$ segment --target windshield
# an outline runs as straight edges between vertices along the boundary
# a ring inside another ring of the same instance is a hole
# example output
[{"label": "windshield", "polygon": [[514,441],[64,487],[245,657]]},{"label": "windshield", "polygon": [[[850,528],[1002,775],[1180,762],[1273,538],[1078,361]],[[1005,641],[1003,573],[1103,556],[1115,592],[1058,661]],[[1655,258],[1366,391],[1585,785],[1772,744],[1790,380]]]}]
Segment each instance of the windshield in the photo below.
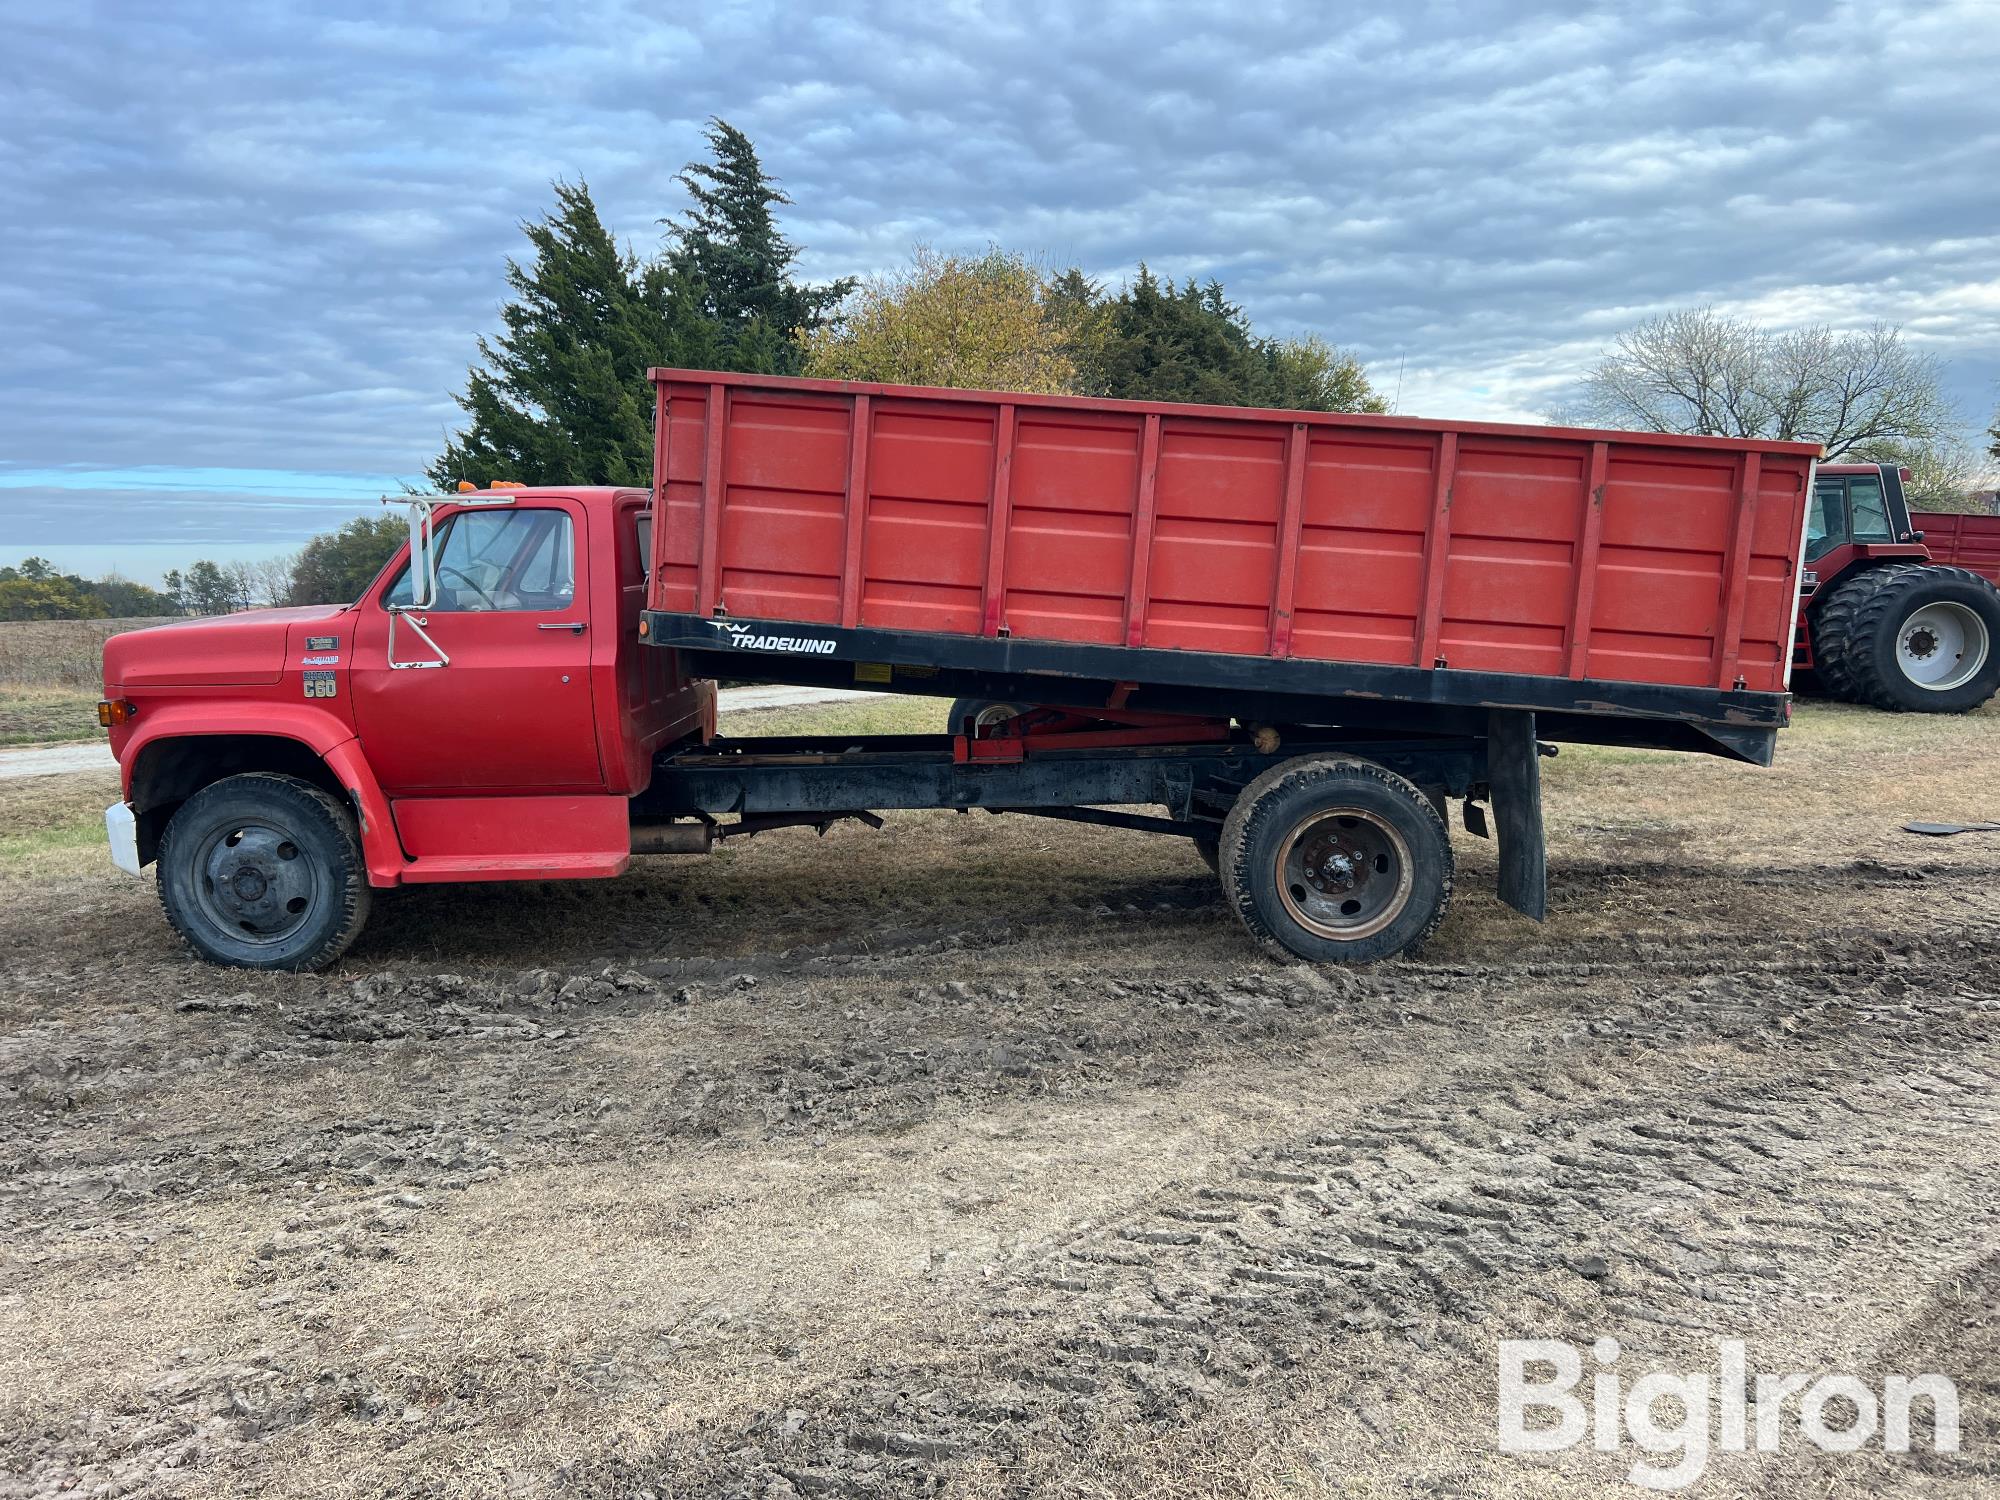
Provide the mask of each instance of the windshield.
[{"label": "windshield", "polygon": [[[574,598],[573,526],[568,512],[560,508],[509,507],[504,509],[460,511],[440,525],[435,541],[438,594],[430,609],[440,612],[567,610]],[[386,606],[410,606],[413,596],[407,563],[383,598]]]}]

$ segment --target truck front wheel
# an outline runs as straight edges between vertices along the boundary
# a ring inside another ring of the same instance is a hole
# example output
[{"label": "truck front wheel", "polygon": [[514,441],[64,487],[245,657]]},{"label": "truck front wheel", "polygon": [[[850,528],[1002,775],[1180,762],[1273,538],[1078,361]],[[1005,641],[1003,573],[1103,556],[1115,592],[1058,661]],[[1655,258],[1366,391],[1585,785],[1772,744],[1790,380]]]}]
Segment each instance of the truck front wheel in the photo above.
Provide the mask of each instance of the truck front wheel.
[{"label": "truck front wheel", "polygon": [[204,788],[175,810],[158,849],[158,890],[169,923],[197,954],[213,963],[242,968],[306,971],[329,965],[343,953],[366,921],[371,897],[354,820],[339,801],[311,783],[290,776],[256,772],[229,777]]},{"label": "truck front wheel", "polygon": [[1842,656],[1860,699],[1884,710],[1942,713],[1970,712],[1991,698],[2000,685],[2000,591],[1979,575],[1960,568],[1934,566],[1901,569],[1861,601],[1850,622]]},{"label": "truck front wheel", "polygon": [[1379,765],[1360,759],[1328,758],[1293,761],[1269,770],[1243,791],[1225,820],[1220,849],[1222,883],[1228,901],[1250,932],[1267,946],[1313,962],[1366,963],[1408,951],[1427,939],[1443,919],[1455,870],[1448,834],[1431,799],[1410,782]]}]

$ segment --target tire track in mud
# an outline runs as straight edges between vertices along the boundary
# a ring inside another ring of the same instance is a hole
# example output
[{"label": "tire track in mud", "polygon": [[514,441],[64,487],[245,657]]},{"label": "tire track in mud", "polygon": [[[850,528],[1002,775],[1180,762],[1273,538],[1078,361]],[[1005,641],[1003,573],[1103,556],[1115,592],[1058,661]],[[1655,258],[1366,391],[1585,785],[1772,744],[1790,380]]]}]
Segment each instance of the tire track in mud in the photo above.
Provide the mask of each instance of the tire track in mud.
[{"label": "tire track in mud", "polygon": [[[1834,1285],[1852,1257],[1932,1239],[1990,1242],[2000,1190],[1977,1170],[2000,1154],[2000,995],[1929,986],[1773,1016],[1736,994],[1693,992],[1597,1030],[1588,1049],[1538,1067],[1464,1071],[1311,1135],[1247,1149],[1232,1170],[1158,1196],[994,1287],[975,1344],[804,1394],[733,1433],[716,1433],[660,1471],[630,1472],[614,1461],[566,1476],[582,1492],[666,1479],[754,1495],[779,1478],[802,1494],[930,1493],[969,1459],[1023,1478],[1090,1454],[1132,1425],[1160,1430],[1237,1408],[1281,1410],[1302,1373],[1337,1347],[1360,1367],[1345,1403],[1377,1448],[1397,1449],[1404,1424],[1396,1409],[1436,1350],[1482,1358],[1500,1336],[1559,1336],[1581,1344],[1612,1330],[1636,1353],[1685,1334],[1753,1335],[1779,1304],[1805,1308],[1810,1287]],[[1906,1199],[1912,1133],[1971,1153],[1959,1170],[1975,1206],[1955,1205],[1948,1222]],[[1727,1065],[1665,1065],[1654,1049],[1729,1035],[1744,1043]],[[1523,1290],[1547,1310],[1534,1327],[1501,1328],[1495,1302]],[[1967,1048],[1939,1062],[1939,1041]]]},{"label": "tire track in mud", "polygon": [[[1991,1138],[1999,1073],[2000,935],[1857,939],[1843,952],[1723,931],[1652,943],[1593,941],[1574,959],[1527,953],[1515,962],[1399,964],[1359,973],[1265,966],[1207,976],[1110,978],[1102,960],[1019,997],[1015,967],[1042,963],[1040,951],[977,954],[986,979],[944,995],[929,938],[887,955],[793,954],[772,961],[770,988],[810,987],[801,1004],[835,1017],[846,982],[905,985],[901,1046],[830,1035],[705,1063],[674,1083],[696,1108],[592,1118],[565,1089],[577,1036],[593,1028],[609,1036],[675,999],[665,978],[534,970],[512,976],[380,975],[318,988],[319,1003],[195,1013],[278,1046],[310,1043],[315,1058],[370,1057],[381,1039],[521,1060],[544,1126],[537,1147],[580,1161],[576,1130],[603,1132],[603,1154],[686,1135],[870,1129],[950,1100],[999,1101],[1066,1087],[1114,1090],[1234,1055],[1254,1069],[1259,1044],[1292,1049],[1344,1027],[1378,1050],[1443,1047],[1463,1059],[1498,1049],[1513,1071],[1474,1063],[1363,1117],[1330,1105],[1327,1129],[1272,1145],[1247,1144],[1232,1170],[1148,1201],[993,1285],[980,1302],[984,1332],[971,1347],[811,1391],[675,1460],[674,1485],[697,1473],[752,1494],[776,1478],[807,1492],[924,1491],[969,1460],[1031,1467],[1051,1454],[1079,1456],[1133,1423],[1152,1430],[1247,1404],[1277,1410],[1331,1346],[1367,1348],[1348,1404],[1377,1444],[1395,1442],[1411,1373],[1437,1350],[1477,1351],[1504,1292],[1532,1285],[1558,1327],[1710,1328],[1770,1293],[1774,1257],[1821,1256],[1836,1231],[1868,1241],[1908,1132],[1896,1109],[1922,1111],[1925,1130]],[[246,1295],[280,1300],[302,1279],[340,1277],[342,1261],[388,1256],[420,1204],[398,1197],[413,1186],[468,1187],[511,1166],[480,1134],[504,1127],[490,1097],[487,1116],[332,1121],[326,1145],[296,1136],[246,1160],[239,1126],[218,1120],[215,1168],[246,1180],[325,1177],[325,1192],[284,1213],[246,1284]],[[164,1376],[187,1415],[122,1414],[120,1431],[165,1434],[137,1456],[176,1453],[198,1427],[210,1446],[257,1441],[330,1408],[371,1419],[394,1402],[354,1370],[324,1370],[308,1385],[243,1359]],[[1676,1223],[1674,1236],[1637,1234],[1627,1222],[1662,1189],[1773,1203],[1761,1215]],[[115,1154],[99,1160],[116,1190],[62,1212],[103,1232],[144,1213],[148,1185]],[[1776,1077],[1746,1069],[1688,1092],[1656,1051],[1731,1044]],[[1839,1187],[1862,1207],[1800,1201],[1787,1185],[1860,1138],[1882,1159],[1842,1160]],[[567,1479],[585,1491],[659,1480],[607,1460]],[[1579,1014],[1575,995],[1615,990],[1627,997]],[[702,959],[712,976],[751,972],[732,960]],[[736,999],[731,980],[686,1008]],[[183,1062],[168,1048],[153,1060],[167,1080]]]},{"label": "tire track in mud", "polygon": [[[1155,1084],[1258,1047],[1299,1044],[1334,1027],[1433,1027],[1477,1033],[1499,995],[1515,1022],[1589,1033],[1617,1025],[1627,1006],[1669,997],[1651,1023],[1662,1038],[1743,1032],[1769,1023],[1773,1008],[1871,987],[1899,993],[1942,964],[1973,971],[2000,963],[2000,930],[1990,936],[1851,935],[1844,951],[1720,931],[1652,940],[1609,937],[1568,942],[1561,957],[1527,952],[1511,963],[1441,964],[1412,961],[1359,971],[1268,965],[1198,977],[1114,970],[1040,978],[1041,953],[977,948],[978,981],[940,978],[937,956],[973,956],[961,933],[912,935],[903,946],[865,955],[809,949],[751,964],[705,957],[578,973],[536,968],[511,975],[375,974],[344,984],[322,982],[282,1003],[254,994],[179,1003],[193,1014],[175,1039],[142,1030],[81,1032],[59,1050],[41,1044],[24,1069],[10,1070],[0,1045],[9,1139],[0,1172],[14,1183],[13,1212],[144,1211],[148,1191],[187,1195],[211,1177],[238,1183],[307,1177],[371,1187],[375,1173],[408,1169],[410,1132],[429,1143],[414,1160],[448,1160],[462,1172],[494,1165],[493,1140],[507,1133],[542,1155],[611,1157],[633,1145],[731,1134],[845,1130],[914,1123],[947,1104]],[[340,1067],[384,1047],[417,1048],[454,1062],[482,1054],[479,1078],[509,1072],[542,1118],[523,1119],[497,1108],[489,1086],[438,1103],[423,1121],[378,1115],[327,1121],[318,1143],[245,1143],[236,1119],[216,1117],[211,1142],[185,1137],[158,1158],[137,1162],[108,1149],[66,1160],[45,1150],[86,1122],[93,1089],[115,1084],[94,1109],[125,1112],[144,1090],[178,1088],[199,1053],[223,1048],[239,1066]],[[664,1016],[689,1026],[673,1076],[640,1076],[608,1106],[593,1078],[571,1075],[581,1047],[622,1047],[633,1023]],[[1632,998],[1593,1014],[1571,1012],[1571,991],[1617,981]],[[741,1036],[744,1006],[755,1001],[761,1033]],[[863,1009],[842,1003],[843,990],[858,983],[869,992]],[[62,1203],[36,1205],[37,1188],[61,1188]],[[1132,932],[1127,938],[1143,959],[1148,936]],[[1745,992],[1761,987],[1768,1003],[1744,1003]],[[1524,991],[1541,999],[1521,1012]]]}]

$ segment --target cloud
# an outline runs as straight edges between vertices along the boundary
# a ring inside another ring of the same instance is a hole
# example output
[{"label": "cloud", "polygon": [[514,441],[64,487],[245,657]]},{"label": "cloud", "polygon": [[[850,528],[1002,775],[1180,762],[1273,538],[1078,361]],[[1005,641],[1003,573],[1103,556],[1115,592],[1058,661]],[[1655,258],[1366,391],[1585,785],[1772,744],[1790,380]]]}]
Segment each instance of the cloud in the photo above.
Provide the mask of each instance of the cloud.
[{"label": "cloud", "polygon": [[416,9],[364,0],[332,17],[286,7],[58,7],[13,24],[0,97],[0,457],[18,468],[114,470],[128,477],[56,512],[0,487],[0,554],[51,528],[119,523],[156,542],[181,537],[194,497],[130,476],[221,469],[370,476],[416,473],[459,419],[451,395],[498,312],[502,265],[557,176],[587,178],[616,232],[647,250],[683,197],[672,180],[713,112],[746,129],[796,201],[784,222],[819,278],[887,268],[921,238],[952,249],[999,241],[1117,280],[1143,258],[1164,274],[1218,276],[1264,328],[1317,331],[1360,352],[1407,411],[1532,418],[1621,326],[1666,307],[1708,301],[1777,321],[1898,319],[1946,364],[1968,416],[1986,416],[2000,371],[2000,320],[1991,268],[2000,231],[2000,115],[1990,102],[2000,31],[1985,0],[1864,8],[1743,4],[1571,10],[1417,3],[1350,21],[1322,6],[1043,8],[844,0],[680,10],[606,0],[553,9],[476,0]]}]

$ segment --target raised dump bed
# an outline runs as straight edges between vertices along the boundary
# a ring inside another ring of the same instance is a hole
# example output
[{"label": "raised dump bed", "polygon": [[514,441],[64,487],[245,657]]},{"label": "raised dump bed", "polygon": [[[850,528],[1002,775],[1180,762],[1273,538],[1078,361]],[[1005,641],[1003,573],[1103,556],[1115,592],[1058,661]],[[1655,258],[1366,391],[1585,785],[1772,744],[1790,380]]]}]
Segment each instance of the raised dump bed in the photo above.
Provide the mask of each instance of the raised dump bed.
[{"label": "raised dump bed", "polygon": [[1542,737],[1715,750],[1764,763],[1783,722],[1813,445],[854,384],[657,369],[658,434],[648,637],[692,653],[693,671],[773,681],[858,683],[908,691],[1310,723],[1458,731],[1492,708],[1533,710]]}]

